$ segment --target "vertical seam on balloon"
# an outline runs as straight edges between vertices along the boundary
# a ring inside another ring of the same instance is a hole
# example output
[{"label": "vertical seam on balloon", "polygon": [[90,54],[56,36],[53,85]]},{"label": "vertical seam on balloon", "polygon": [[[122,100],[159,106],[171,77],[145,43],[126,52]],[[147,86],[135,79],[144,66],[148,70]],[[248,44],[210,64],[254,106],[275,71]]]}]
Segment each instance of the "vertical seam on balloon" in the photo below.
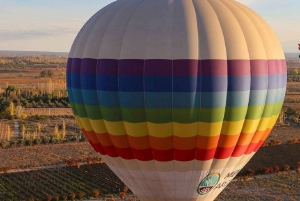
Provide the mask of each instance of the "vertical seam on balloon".
[{"label": "vertical seam on balloon", "polygon": [[[253,26],[257,31],[257,33],[262,43],[262,39],[258,31],[256,26],[253,22],[249,16],[244,10],[240,8],[240,4],[236,2],[234,3],[231,2],[231,3],[244,13],[245,16],[250,20],[253,25]],[[251,86],[250,88],[250,94],[249,99],[248,108],[246,116],[247,117],[249,110],[249,106],[251,95]],[[250,61],[250,71],[252,70],[251,59]],[[251,75],[251,81],[252,83],[253,74],[252,72]],[[241,156],[238,157],[242,157],[243,157],[245,152],[246,152],[246,149],[245,151]],[[247,148],[251,143],[251,140],[247,146],[246,144]],[[252,137],[252,140],[255,134],[255,131]],[[243,127],[243,129],[245,125],[245,121]],[[235,146],[234,152],[235,150],[237,146]],[[256,128],[257,130],[258,126],[258,124]],[[243,158],[240,158],[239,162],[241,159]],[[240,162],[236,163],[239,164],[239,163]],[[265,52],[265,49],[264,50]],[[267,94],[266,95],[267,97]],[[245,119],[246,121],[246,118]]]},{"label": "vertical seam on balloon", "polygon": [[[252,18],[254,18],[259,22],[260,22],[262,26],[264,29],[264,33],[267,33],[267,31],[264,26],[264,24],[260,21],[258,16],[254,15],[254,13],[249,9],[238,3],[237,5],[239,5],[240,9],[242,6],[243,10],[250,19],[253,22],[253,20],[248,16],[252,15]],[[266,106],[266,102],[269,94],[269,90],[267,87],[267,91],[264,106],[263,106],[264,108],[261,115],[260,121],[254,134],[250,142],[247,147],[246,152],[256,135],[257,130],[259,127],[262,121],[262,117],[265,112]],[[267,79],[269,80],[269,65],[268,60],[269,62],[268,56],[266,50],[265,43],[263,42],[263,38],[261,38],[261,35],[260,33],[259,35],[262,41],[263,45],[266,55],[266,67],[268,72],[267,76],[268,75]],[[257,30],[257,24],[255,23],[253,23],[254,25]],[[269,82],[267,85],[269,86]],[[247,12],[249,13],[246,13]]]},{"label": "vertical seam on balloon", "polygon": [[[112,21],[114,20],[117,14],[118,13],[125,8],[129,3],[127,2],[118,9],[118,12],[114,13],[116,14],[111,18],[111,20],[108,25],[105,32],[107,31],[107,29]],[[125,169],[127,172],[127,176],[125,175],[122,177],[126,180],[123,182],[125,182],[129,183],[128,179],[128,175],[132,175],[131,174],[127,169]],[[124,165],[123,159],[119,156],[115,158],[119,158],[120,159],[117,159],[123,163],[124,167],[126,167],[125,163]],[[115,150],[115,146],[111,138],[111,137],[110,133],[108,136],[114,147]],[[122,168],[117,167],[119,166],[118,165],[116,166],[118,170]],[[116,59],[116,60],[118,63],[119,66],[119,59]],[[103,40],[106,33],[103,35],[102,42]],[[105,121],[104,123],[104,124],[106,128]],[[97,91],[97,96],[98,94],[98,89]],[[122,175],[124,175],[120,172],[122,171],[119,171]],[[100,45],[99,52],[101,47]],[[119,72],[119,68],[118,66],[118,70]],[[118,86],[119,88],[119,84],[118,82]],[[101,108],[100,106],[100,110],[101,112]],[[118,153],[116,149],[115,151]],[[112,161],[114,161],[113,159]],[[97,61],[98,63],[98,60]]]},{"label": "vertical seam on balloon", "polygon": [[[218,146],[220,139],[220,137],[224,123],[225,113],[226,115],[226,109],[228,97],[228,61],[227,48],[226,51],[226,61],[227,77],[226,75],[227,80],[227,84],[226,89],[227,87],[226,94],[226,102],[224,106],[224,112],[222,120],[222,125],[218,138],[219,136],[217,146],[215,151],[213,160],[212,164],[213,164],[215,160],[219,160],[215,158],[215,156]],[[222,34],[224,38],[224,44],[226,47],[226,39],[225,39],[223,31],[221,21],[220,23],[219,17],[215,9],[210,1],[208,0],[207,2],[211,5],[212,9],[215,13],[217,18],[218,18],[219,24],[221,28],[220,30],[221,30],[223,34]]]},{"label": "vertical seam on balloon", "polygon": [[[282,48],[280,44],[280,43],[276,37],[276,35],[268,24],[261,18],[257,16],[257,14],[252,11],[253,12],[255,17],[257,17],[257,18],[261,23],[265,25],[264,28],[265,28],[268,35],[271,39],[273,39],[275,38],[277,44],[275,45],[279,45],[276,47],[275,56],[277,58],[274,58],[276,69],[277,67],[277,74],[272,75],[274,76],[277,75],[277,80],[278,82],[276,82],[278,85],[279,86],[279,80],[280,82],[281,76],[279,73],[279,69],[281,64],[280,63],[278,57],[279,57],[278,48]],[[279,91],[280,88],[276,88],[276,100],[275,104],[271,107],[273,107],[272,114],[269,121],[268,125],[266,129],[266,130],[270,128],[268,126],[269,126],[271,122],[273,117],[279,115],[277,114],[273,114],[275,113],[278,106],[278,99],[280,94]],[[263,139],[262,137],[260,141]],[[280,112],[279,113],[280,115]],[[273,129],[273,126],[272,127]]]},{"label": "vertical seam on balloon", "polygon": [[[226,113],[226,108],[228,101],[228,87],[229,83],[228,74],[228,55],[226,45],[227,42],[225,37],[224,34],[222,27],[222,22],[221,24],[220,18],[217,13],[217,12],[214,7],[210,1],[211,0],[208,0],[208,3],[211,5],[212,9],[215,13],[217,18],[218,18],[220,29],[224,38],[224,43],[226,51],[226,68],[227,72],[226,76],[227,80],[226,93],[226,101],[224,107],[224,112],[222,120],[222,126],[218,137],[218,141],[216,146],[217,146],[215,151],[214,154],[213,160],[211,164],[210,170],[211,174],[212,173],[212,169],[211,168],[215,168],[214,166],[214,162],[217,163],[218,163],[220,159],[216,159],[215,156],[217,152],[218,147],[220,140],[221,135],[224,124],[224,120]],[[217,193],[218,195],[219,189],[218,191],[215,187],[213,190],[208,193],[209,196],[209,194],[213,195]],[[225,160],[223,159],[222,159],[220,160]],[[228,159],[229,161],[229,158]]]},{"label": "vertical seam on balloon", "polygon": [[[83,38],[82,34],[88,26],[89,25],[93,22],[91,21],[86,22],[85,24],[80,31],[80,32],[75,39],[76,40],[77,40],[75,45],[74,43],[74,48],[72,44],[72,46],[74,49],[74,51],[72,57],[72,67],[73,65],[74,59],[73,57],[76,50],[77,44],[78,46],[78,41]],[[80,115],[77,113],[78,118],[77,119],[82,126],[84,130],[84,127],[82,123],[81,122]],[[80,72],[81,70],[81,64],[82,60],[82,56],[81,54],[81,58],[77,58],[80,60]],[[77,111],[78,106],[77,106],[74,101],[74,107],[75,107],[74,110]],[[82,94],[82,89],[80,89],[81,98],[83,99]],[[96,15],[100,13],[98,13],[96,14],[90,19],[99,15]],[[79,73],[79,80],[80,78],[79,82],[82,82],[80,81],[81,76]],[[71,79],[71,84],[72,82],[72,77],[73,77],[70,73]],[[85,109],[84,103],[84,101],[82,104]],[[85,115],[86,117],[84,118],[88,118],[87,114]],[[71,90],[73,91],[73,86]],[[80,132],[82,132],[81,129]],[[85,112],[86,114],[86,109]],[[72,99],[74,100],[74,98]],[[72,93],[73,95],[73,92]]]},{"label": "vertical seam on balloon", "polygon": [[[175,152],[174,139],[174,107],[174,96],[173,92],[174,88],[174,74],[173,70],[174,70],[173,66],[174,64],[173,49],[174,35],[173,37],[174,31],[174,22],[175,8],[176,10],[174,3],[175,5],[175,0],[172,1],[173,6],[172,19],[173,17],[172,26],[172,37],[171,48],[172,54],[171,58],[172,62],[172,76],[171,74],[172,80],[172,93],[171,100],[172,98],[171,114],[172,132],[172,139],[173,149],[172,147],[173,155],[173,160],[171,161],[173,164],[173,172],[172,170],[173,178],[177,179],[176,178],[176,174],[175,176],[176,168]],[[174,196],[176,199],[176,193],[177,191],[176,186],[176,182],[175,184],[175,196]]]},{"label": "vertical seam on balloon", "polygon": [[[97,86],[98,80],[98,75],[97,77],[98,67],[97,69],[100,60],[99,60],[97,56],[96,60],[97,58],[96,67],[96,78],[95,82],[96,86],[96,91],[98,107],[99,111],[101,114],[103,121],[104,127],[105,125],[105,130],[107,131],[109,140],[111,141],[109,142],[113,145],[113,149],[114,149],[116,153],[118,151],[116,150],[110,135],[108,132],[107,127],[105,124],[104,118],[102,114],[104,113],[102,112],[100,103],[99,98],[99,93],[97,88],[98,84]],[[109,20],[111,21],[107,23],[106,29],[101,40],[101,42],[99,46],[98,53],[100,49],[102,44],[103,39],[105,36],[105,32],[106,34],[107,29],[113,20],[116,15],[116,14]],[[123,8],[124,4],[123,6],[117,11],[119,11]],[[109,157],[111,157],[108,154],[106,155]],[[119,4],[117,4],[113,7],[115,7]],[[106,12],[103,14],[104,15]]]},{"label": "vertical seam on balloon", "polygon": [[[88,38],[87,36],[86,42],[89,40],[92,34],[96,24],[99,22],[99,16],[102,17],[107,11],[108,13],[108,9],[101,12],[99,11],[98,13],[93,16],[93,17],[97,17],[95,21],[92,22],[94,23],[90,25],[93,25],[92,30],[91,28]],[[87,111],[85,103],[83,103],[83,105],[85,109],[87,115],[88,121],[90,125],[93,130],[93,134],[94,136],[97,140],[101,147],[104,147],[103,146],[97,137],[97,134],[96,134],[92,125],[91,122],[89,115]],[[87,47],[88,43],[86,43],[85,43],[82,54],[84,55],[85,51]],[[98,94],[97,89],[96,91],[96,97],[95,97],[99,106]],[[98,60],[96,57],[96,65],[95,63],[96,72],[97,74],[97,68]],[[101,114],[102,120],[103,118],[102,113],[100,109],[100,107],[98,106],[100,114]],[[97,75],[95,78],[95,83],[97,87]],[[107,156],[109,154],[105,152],[107,151],[103,148],[103,149]],[[99,153],[100,152],[97,152],[101,155],[103,155]],[[82,61],[84,59],[83,57]],[[83,97],[82,97],[83,99],[85,98]],[[91,59],[93,59],[92,57]]]},{"label": "vertical seam on balloon", "polygon": [[[248,107],[250,99],[251,87],[251,70],[250,55],[248,47],[247,39],[246,38],[242,28],[239,22],[239,19],[238,21],[236,15],[234,15],[231,9],[221,0],[220,2],[232,13],[240,27],[241,27],[242,34],[244,35],[246,46],[247,44],[247,49],[249,57],[250,73],[250,79],[249,92],[249,96],[247,106],[247,112],[249,107]],[[231,158],[233,153],[234,153],[234,148],[233,150],[230,157],[229,156],[227,163],[226,161],[226,166],[225,164],[223,171],[222,169],[221,176],[224,172],[225,168],[228,168],[229,170],[230,166],[229,169],[227,166],[230,161]],[[243,128],[242,126],[240,133],[239,134],[239,138],[240,138]],[[234,170],[238,164],[238,161],[235,165]],[[247,113],[246,111],[244,119],[246,118],[247,114]],[[245,124],[245,119],[244,122],[243,127]],[[238,143],[238,140],[237,141]],[[236,148],[236,145],[235,146]]]},{"label": "vertical seam on balloon", "polygon": [[[144,97],[145,111],[146,121],[146,125],[149,132],[147,119],[146,102],[146,89],[145,91],[146,87],[145,83],[146,67],[146,60],[144,56],[145,61],[144,66],[144,73],[143,71],[144,75],[143,77],[144,81],[143,79],[144,87]],[[162,181],[161,183],[160,177],[158,173],[159,172],[157,167],[156,164],[157,162],[164,163],[168,163],[173,161],[162,162],[158,161],[157,160],[153,158],[152,161],[154,162],[156,170],[157,176],[158,177],[162,188],[163,188]],[[152,157],[154,156],[151,143],[150,138],[150,136],[148,132],[148,136],[150,147],[152,148],[150,148],[152,155]],[[157,5],[159,1],[157,1],[156,3]],[[156,198],[154,197],[152,198],[156,200]],[[164,198],[166,201],[165,195]],[[153,196],[155,196],[154,193]]]},{"label": "vertical seam on balloon", "polygon": [[[197,150],[197,146],[199,142],[199,134],[198,136],[200,121],[201,102],[202,93],[201,89],[202,85],[201,66],[200,56],[199,58],[201,48],[200,47],[199,33],[198,22],[198,18],[195,6],[195,4],[194,0],[192,0],[192,2],[195,14],[196,22],[195,26],[197,27],[197,32],[198,50],[197,69],[197,77],[196,88],[196,92],[195,101],[197,96],[198,78],[200,82],[199,87],[199,108],[197,109],[198,111],[198,118],[196,132],[197,134],[195,142],[195,150],[193,160],[193,164],[191,172],[191,173],[193,177],[196,162],[199,162],[196,160]],[[190,198],[189,197],[188,193],[191,188],[194,188],[194,192],[193,192],[195,195],[197,186],[193,186],[193,184],[191,181],[188,190],[186,199]],[[198,183],[195,184],[198,185]],[[196,104],[196,101],[195,102]]]},{"label": "vertical seam on balloon", "polygon": [[[86,28],[87,30],[88,28],[89,32],[88,36],[83,38],[82,41],[84,41],[84,44],[82,49],[80,53],[81,53],[80,65],[79,72],[79,78],[78,82],[80,83],[80,95],[83,102],[82,105],[83,109],[84,107],[85,118],[86,118],[89,125],[91,127],[89,116],[87,111],[84,99],[82,85],[82,73],[83,68],[82,64],[85,58],[83,58],[83,55],[87,46],[87,42],[89,39],[91,35],[91,31],[93,30],[93,27],[89,27],[95,24],[98,20],[99,19],[95,17],[97,17],[103,13],[99,12],[91,18],[91,21],[88,21]],[[82,123],[82,126],[85,131],[86,129]],[[95,135],[93,132],[93,137],[95,137]],[[81,38],[80,36],[79,41]],[[86,138],[88,138],[87,135]],[[85,31],[86,33],[86,30]]]},{"label": "vertical seam on balloon", "polygon": [[[131,14],[130,18],[127,23],[126,28],[123,34],[122,43],[121,43],[122,45],[124,40],[125,34],[126,32],[129,24],[135,12],[139,7],[145,0],[141,0],[134,10]],[[124,122],[123,117],[122,118],[122,122],[124,127],[124,129],[126,132],[126,138],[129,145],[130,145],[128,138],[128,136]],[[136,164],[140,167],[141,174],[143,175],[145,181],[146,181],[146,177],[145,179],[143,172],[142,173],[141,168],[137,159],[133,159]],[[121,47],[120,49],[118,63],[118,67],[119,65],[120,59]],[[119,66],[118,68],[118,89],[119,87]],[[119,104],[120,102],[119,89],[118,91],[118,94]],[[122,115],[122,111],[120,107],[120,111],[122,117]],[[132,150],[130,146],[130,150],[131,149],[133,156],[134,154]],[[153,193],[151,189],[152,188],[148,188],[151,190],[152,194],[153,194]],[[130,175],[131,175],[131,172],[128,171]],[[147,182],[145,183],[149,186]],[[141,190],[144,191],[144,190],[145,189]],[[124,165],[126,166],[125,163]],[[127,153],[127,150],[126,151]]]}]

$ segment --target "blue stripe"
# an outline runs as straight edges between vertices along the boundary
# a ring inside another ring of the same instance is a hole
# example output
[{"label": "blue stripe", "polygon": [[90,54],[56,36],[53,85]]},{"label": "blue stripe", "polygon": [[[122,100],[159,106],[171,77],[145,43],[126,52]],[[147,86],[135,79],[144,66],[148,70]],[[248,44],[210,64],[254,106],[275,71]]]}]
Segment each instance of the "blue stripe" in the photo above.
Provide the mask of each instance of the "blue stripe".
[{"label": "blue stripe", "polygon": [[158,93],[148,92],[146,93],[145,94],[145,106],[148,108],[172,108],[172,93]]},{"label": "blue stripe", "polygon": [[[79,74],[73,73],[67,75],[68,87],[96,90],[107,91],[139,92],[145,91],[148,92],[195,92],[214,92],[237,91],[259,90],[283,88],[286,87],[286,75],[282,74],[270,75],[238,76],[165,76],[129,76],[103,75]],[[97,86],[95,83],[96,79]]]},{"label": "blue stripe", "polygon": [[[97,75],[97,85],[96,85],[98,90],[105,91],[118,91],[118,76],[110,75]],[[96,90],[95,85],[94,85],[92,89],[95,90]]]},{"label": "blue stripe", "polygon": [[214,108],[225,107],[226,103],[227,92],[202,92],[201,95],[201,106],[204,108]]},{"label": "blue stripe", "polygon": [[80,80],[82,89],[91,90],[95,90],[96,82],[96,74],[92,75],[88,74],[81,74]]},{"label": "blue stripe", "polygon": [[129,108],[144,108],[145,106],[145,102],[144,93],[142,92],[119,92],[120,106],[120,107]]},{"label": "blue stripe", "polygon": [[236,107],[247,106],[249,102],[249,99],[250,91],[238,91],[240,92],[233,91],[235,92],[231,91],[233,92],[228,92],[227,95],[226,106],[231,107]]},{"label": "blue stripe", "polygon": [[267,91],[268,90],[251,90],[250,93],[249,105],[264,105],[266,101]]},{"label": "blue stripe", "polygon": [[98,104],[102,106],[109,107],[119,107],[119,101],[118,92],[116,91],[99,91],[97,92],[98,96],[98,102],[99,102]]},{"label": "blue stripe", "polygon": [[94,90],[81,90],[82,94],[82,97],[84,104],[91,105],[99,105],[98,101],[97,92]]},{"label": "blue stripe", "polygon": [[83,104],[84,102],[82,96],[82,94],[81,89],[73,89],[75,88],[72,89],[73,101],[74,103]]}]

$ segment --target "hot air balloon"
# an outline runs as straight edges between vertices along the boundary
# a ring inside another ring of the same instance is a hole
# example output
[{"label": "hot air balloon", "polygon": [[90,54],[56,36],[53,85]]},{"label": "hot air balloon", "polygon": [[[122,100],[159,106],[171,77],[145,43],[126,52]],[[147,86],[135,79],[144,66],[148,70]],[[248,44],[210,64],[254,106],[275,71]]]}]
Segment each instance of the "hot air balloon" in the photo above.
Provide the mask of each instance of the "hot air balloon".
[{"label": "hot air balloon", "polygon": [[269,25],[257,14],[236,1],[228,0],[117,0],[102,9],[89,19],[79,32],[70,50],[67,66],[67,83],[69,98],[77,122],[93,148],[97,151],[112,170],[135,194],[141,201],[210,201],[215,199],[250,159],[264,142],[277,120],[284,100],[286,85],[286,67],[285,58],[279,41]]}]

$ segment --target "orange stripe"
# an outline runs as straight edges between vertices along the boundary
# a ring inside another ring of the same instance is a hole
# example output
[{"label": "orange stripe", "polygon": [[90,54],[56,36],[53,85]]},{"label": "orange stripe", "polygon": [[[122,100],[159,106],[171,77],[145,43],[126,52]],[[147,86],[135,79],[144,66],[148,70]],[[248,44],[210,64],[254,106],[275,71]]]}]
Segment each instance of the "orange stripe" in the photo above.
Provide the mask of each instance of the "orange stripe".
[{"label": "orange stripe", "polygon": [[218,147],[227,148],[235,147],[240,135],[241,134],[233,135],[227,135],[221,134],[218,142]]},{"label": "orange stripe", "polygon": [[149,149],[151,147],[150,144],[149,140],[149,136],[138,137],[134,137],[127,135],[128,140],[130,145],[131,145],[132,148],[142,150]]},{"label": "orange stripe", "polygon": [[273,128],[269,128],[265,131],[264,135],[261,140],[263,141],[267,140],[266,139],[269,135],[272,129]]},{"label": "orange stripe", "polygon": [[150,144],[151,144],[151,148],[159,150],[168,150],[173,149],[173,136],[161,138],[153,137],[154,136],[149,136]]},{"label": "orange stripe", "polygon": [[120,148],[126,148],[130,147],[130,145],[127,138],[127,135],[119,135],[121,136],[110,135],[110,138],[115,147]]},{"label": "orange stripe", "polygon": [[108,133],[104,133],[102,134],[96,133],[96,136],[98,140],[101,144],[101,145],[105,146],[109,146],[113,145],[113,144]]},{"label": "orange stripe", "polygon": [[92,131],[86,131],[83,129],[81,129],[81,130],[88,140],[89,141],[93,142],[95,144],[99,143],[97,138],[94,132]]},{"label": "orange stripe", "polygon": [[175,149],[184,150],[188,150],[195,149],[195,148],[197,141],[197,136],[191,137],[183,137],[173,136],[174,143],[174,147]]},{"label": "orange stripe", "polygon": [[219,136],[208,137],[206,136],[197,136],[197,148],[204,149],[212,149],[216,148],[218,144]]},{"label": "orange stripe", "polygon": [[265,134],[266,131],[256,131],[252,140],[251,143],[255,144],[259,142]]},{"label": "orange stripe", "polygon": [[237,143],[238,146],[244,146],[249,145],[255,133],[241,133],[239,139]]}]

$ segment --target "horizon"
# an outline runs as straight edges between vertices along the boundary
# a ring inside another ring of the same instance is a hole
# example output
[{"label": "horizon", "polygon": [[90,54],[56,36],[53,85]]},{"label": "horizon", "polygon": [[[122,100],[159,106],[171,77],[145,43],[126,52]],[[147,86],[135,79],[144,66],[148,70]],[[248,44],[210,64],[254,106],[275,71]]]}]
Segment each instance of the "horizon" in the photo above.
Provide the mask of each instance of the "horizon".
[{"label": "horizon", "polygon": [[[0,28],[0,49],[8,51],[31,51],[54,52],[69,52],[74,39],[82,26],[92,15],[115,0],[103,0],[99,1],[91,0],[84,1],[80,0],[74,0],[71,5],[67,2],[56,0],[49,2],[45,1],[41,2],[36,0],[24,1],[26,0],[14,0],[8,1],[1,0],[3,5],[0,9],[0,22],[2,25]],[[283,47],[284,52],[291,53],[297,52],[297,45],[300,41],[300,26],[300,1],[292,0],[288,0],[283,2],[279,0],[274,0],[271,5],[268,0],[236,0],[239,2],[252,9],[265,19],[277,35]]]}]

